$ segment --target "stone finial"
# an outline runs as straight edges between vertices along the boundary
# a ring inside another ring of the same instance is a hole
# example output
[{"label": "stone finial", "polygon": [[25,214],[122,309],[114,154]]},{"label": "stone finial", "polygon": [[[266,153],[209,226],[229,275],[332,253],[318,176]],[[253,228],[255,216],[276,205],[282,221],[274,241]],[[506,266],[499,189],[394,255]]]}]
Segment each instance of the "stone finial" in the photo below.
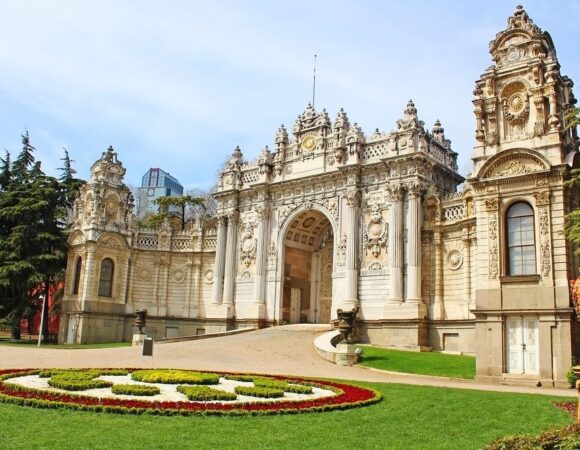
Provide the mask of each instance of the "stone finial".
[{"label": "stone finial", "polygon": [[334,131],[338,131],[342,129],[347,129],[351,126],[350,125],[346,112],[345,112],[342,107],[339,112],[338,111],[337,116],[334,122],[333,127]]},{"label": "stone finial", "polygon": [[513,15],[508,18],[508,30],[519,29],[523,29],[535,33],[541,33],[541,29],[535,24],[524,9],[522,5],[517,5]]},{"label": "stone finial", "polygon": [[126,169],[123,167],[122,162],[118,160],[117,154],[114,150],[112,146],[109,146],[107,150],[103,152],[101,156],[91,167],[91,181],[106,181],[114,185],[119,186],[122,184],[124,174],[126,173]]},{"label": "stone finial", "polygon": [[311,103],[309,102],[302,115],[302,119],[306,121],[308,120],[312,120],[317,117],[315,116],[317,115],[315,110]]},{"label": "stone finial", "polygon": [[241,165],[243,160],[243,155],[241,150],[239,146],[236,146],[236,147],[233,152],[232,155],[228,161],[227,165],[229,170],[232,170]]},{"label": "stone finial", "polygon": [[445,145],[446,140],[445,138],[444,129],[441,125],[441,123],[439,119],[437,119],[433,127],[432,131],[433,139],[437,142],[443,145]]},{"label": "stone finial", "polygon": [[404,115],[402,119],[397,120],[397,125],[399,130],[419,127],[423,124],[419,121],[418,122],[417,110],[412,100],[409,100],[404,111]]},{"label": "stone finial", "polygon": [[277,144],[284,144],[288,142],[288,134],[286,129],[283,123],[279,128],[276,135],[275,142]]},{"label": "stone finial", "polygon": [[268,146],[265,146],[262,150],[258,159],[258,165],[263,168],[265,167],[263,166],[271,166],[272,164],[272,154],[270,151]]}]

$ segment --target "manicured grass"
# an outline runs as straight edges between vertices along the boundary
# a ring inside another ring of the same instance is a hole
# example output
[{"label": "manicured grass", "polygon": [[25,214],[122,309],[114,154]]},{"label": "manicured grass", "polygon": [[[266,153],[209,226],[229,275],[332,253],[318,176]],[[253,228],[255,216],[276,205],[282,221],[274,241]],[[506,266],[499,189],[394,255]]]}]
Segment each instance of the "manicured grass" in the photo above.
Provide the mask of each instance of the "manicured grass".
[{"label": "manicured grass", "polygon": [[[43,348],[60,349],[93,349],[104,348],[127,347],[131,346],[133,344],[130,342],[112,342],[110,343],[88,344],[75,345],[69,344],[46,344],[42,343],[41,346]],[[10,339],[6,339],[0,338],[0,345],[11,346],[37,346],[37,341],[35,340],[21,339],[23,340],[15,341]]]},{"label": "manicured grass", "polygon": [[429,375],[449,377],[471,379],[475,378],[475,357],[460,355],[454,355],[432,352],[415,352],[395,350],[365,346],[362,360],[358,363],[364,366],[385,370],[400,372]]},{"label": "manicured grass", "polygon": [[477,449],[499,436],[518,433],[537,433],[552,426],[560,426],[572,423],[572,418],[565,412],[554,407],[553,402],[561,399],[539,395],[512,394],[391,384],[359,383],[375,388],[383,394],[383,401],[371,406],[351,410],[297,415],[242,417],[203,417],[123,416],[63,410],[43,410],[0,404],[1,442],[0,447],[14,449],[56,448],[60,449],[105,448],[139,449],[146,448],[187,448],[252,449],[273,448],[296,449],[314,448],[327,449]]}]

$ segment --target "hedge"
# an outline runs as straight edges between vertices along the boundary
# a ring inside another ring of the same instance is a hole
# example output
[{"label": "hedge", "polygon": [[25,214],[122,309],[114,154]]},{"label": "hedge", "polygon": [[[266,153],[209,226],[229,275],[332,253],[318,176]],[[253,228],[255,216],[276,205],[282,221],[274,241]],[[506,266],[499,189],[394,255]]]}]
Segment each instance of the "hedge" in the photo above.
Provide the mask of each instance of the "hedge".
[{"label": "hedge", "polygon": [[111,387],[111,390],[114,394],[119,395],[148,396],[152,396],[160,394],[160,389],[155,386],[132,384],[116,384]]},{"label": "hedge", "polygon": [[177,387],[177,391],[187,396],[190,401],[213,401],[217,400],[228,401],[237,400],[237,394],[211,388],[207,386],[195,386],[181,385]]},{"label": "hedge", "polygon": [[162,369],[160,370],[139,370],[132,373],[131,376],[133,380],[149,383],[182,384],[199,384],[204,385],[219,384],[220,375],[213,373],[206,373],[182,370],[170,370]]},{"label": "hedge", "polygon": [[269,387],[260,387],[238,386],[234,388],[235,393],[237,394],[255,397],[268,398],[279,398],[284,396],[284,391],[281,389]]}]

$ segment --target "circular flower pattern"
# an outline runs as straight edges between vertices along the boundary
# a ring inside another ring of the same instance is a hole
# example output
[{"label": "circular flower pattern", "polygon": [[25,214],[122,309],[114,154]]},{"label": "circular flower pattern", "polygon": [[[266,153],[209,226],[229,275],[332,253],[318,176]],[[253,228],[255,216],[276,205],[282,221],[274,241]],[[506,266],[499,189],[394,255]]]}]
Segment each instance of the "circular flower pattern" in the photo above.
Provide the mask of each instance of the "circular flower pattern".
[{"label": "circular flower pattern", "polygon": [[[178,401],[152,401],[144,399],[130,399],[107,396],[91,396],[82,392],[74,393],[53,389],[44,389],[36,387],[28,387],[16,381],[23,378],[32,378],[42,371],[35,369],[11,369],[0,371],[0,403],[8,403],[41,408],[67,408],[86,411],[131,414],[182,415],[256,415],[313,412],[359,407],[369,405],[380,401],[381,397],[379,393],[371,389],[349,384],[309,378],[278,376],[229,374],[221,372],[220,376],[225,380],[246,378],[282,384],[311,386],[315,389],[328,392],[323,396],[314,396],[285,393],[281,399],[263,399],[243,400],[235,402],[209,401],[190,401],[185,398]],[[74,369],[75,372],[96,369]],[[131,373],[140,369],[125,369]],[[60,374],[64,370],[56,369]]]},{"label": "circular flower pattern", "polygon": [[461,266],[463,261],[463,257],[460,251],[455,249],[450,251],[447,256],[447,260],[448,266],[451,270],[458,270]]}]

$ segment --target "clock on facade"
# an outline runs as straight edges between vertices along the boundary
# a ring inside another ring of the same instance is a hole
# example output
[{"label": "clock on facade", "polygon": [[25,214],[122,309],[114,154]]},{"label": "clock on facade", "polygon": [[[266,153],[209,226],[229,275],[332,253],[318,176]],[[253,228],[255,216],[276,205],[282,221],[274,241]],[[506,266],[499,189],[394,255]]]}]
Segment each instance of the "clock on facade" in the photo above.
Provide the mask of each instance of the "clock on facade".
[{"label": "clock on facade", "polygon": [[315,148],[316,144],[315,138],[312,136],[307,136],[303,141],[301,145],[301,147],[303,151],[311,151]]}]

